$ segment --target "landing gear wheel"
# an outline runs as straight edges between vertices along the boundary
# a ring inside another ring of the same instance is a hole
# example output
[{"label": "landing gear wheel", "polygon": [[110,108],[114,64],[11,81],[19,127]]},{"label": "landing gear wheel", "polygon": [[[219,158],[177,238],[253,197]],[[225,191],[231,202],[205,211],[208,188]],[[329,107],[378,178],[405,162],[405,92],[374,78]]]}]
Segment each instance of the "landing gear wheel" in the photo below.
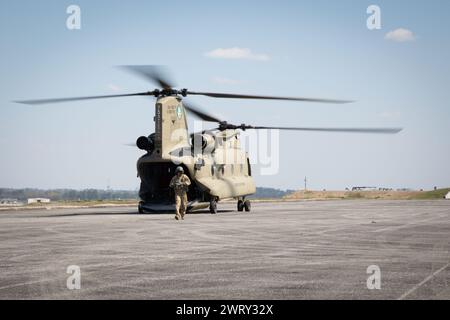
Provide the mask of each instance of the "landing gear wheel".
[{"label": "landing gear wheel", "polygon": [[250,212],[251,210],[251,204],[249,200],[245,200],[244,204],[244,208],[246,212]]},{"label": "landing gear wheel", "polygon": [[211,200],[210,203],[209,210],[210,208],[210,213],[212,214],[216,214],[217,212],[217,201],[215,200]]},{"label": "landing gear wheel", "polygon": [[138,212],[141,214],[145,213],[144,212],[142,207],[142,203],[140,202],[139,201],[138,208]]},{"label": "landing gear wheel", "polygon": [[238,200],[237,205],[237,209],[240,213],[241,212],[244,210],[244,202],[242,200]]}]

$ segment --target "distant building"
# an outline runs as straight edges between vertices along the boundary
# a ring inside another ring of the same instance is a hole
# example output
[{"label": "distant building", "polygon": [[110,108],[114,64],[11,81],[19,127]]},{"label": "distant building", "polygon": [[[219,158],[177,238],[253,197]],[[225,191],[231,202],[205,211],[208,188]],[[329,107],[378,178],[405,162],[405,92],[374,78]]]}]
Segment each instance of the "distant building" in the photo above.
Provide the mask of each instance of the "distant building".
[{"label": "distant building", "polygon": [[16,199],[12,199],[7,198],[3,199],[0,199],[0,205],[15,205],[19,204],[18,200]]},{"label": "distant building", "polygon": [[29,198],[27,201],[28,204],[39,203],[50,203],[51,200],[47,198]]},{"label": "distant building", "polygon": [[377,187],[363,186],[354,186],[353,188],[352,186],[352,191],[373,191],[377,190]]}]

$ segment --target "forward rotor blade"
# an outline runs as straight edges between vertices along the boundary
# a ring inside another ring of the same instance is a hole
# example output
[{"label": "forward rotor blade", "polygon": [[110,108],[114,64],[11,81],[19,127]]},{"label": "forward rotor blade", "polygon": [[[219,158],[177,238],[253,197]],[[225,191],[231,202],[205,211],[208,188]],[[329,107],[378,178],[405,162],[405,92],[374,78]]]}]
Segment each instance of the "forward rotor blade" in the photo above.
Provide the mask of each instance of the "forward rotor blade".
[{"label": "forward rotor blade", "polygon": [[122,145],[124,146],[135,147],[136,147],[136,143],[123,143]]},{"label": "forward rotor blade", "polygon": [[154,94],[154,93],[150,91],[151,92],[145,92],[128,94],[108,95],[95,96],[75,97],[62,98],[48,99],[24,100],[15,101],[13,102],[24,104],[35,105],[55,103],[67,102],[87,100],[103,99],[108,98],[126,97],[133,96],[149,96]]},{"label": "forward rotor blade", "polygon": [[190,104],[188,104],[183,101],[183,105],[185,109],[204,121],[211,122],[215,122],[219,123],[222,121],[221,120],[217,118],[202,111],[195,107]]},{"label": "forward rotor blade", "polygon": [[355,101],[347,100],[326,99],[318,98],[294,97],[267,96],[257,95],[232,94],[228,93],[199,92],[187,91],[187,95],[202,95],[210,97],[219,98],[225,98],[248,99],[272,100],[278,100],[301,101],[308,102],[331,103],[335,103],[339,104],[348,103],[354,102]]},{"label": "forward rotor blade", "polygon": [[170,79],[168,69],[162,66],[150,65],[125,65],[120,67],[130,71],[140,76],[157,84],[164,89],[170,89],[174,87],[174,83]]},{"label": "forward rotor blade", "polygon": [[338,132],[361,133],[369,133],[390,134],[395,134],[401,131],[403,128],[316,128],[294,127],[278,127],[256,126],[245,126],[244,129],[271,129],[286,130],[307,131],[311,131],[334,132]]}]

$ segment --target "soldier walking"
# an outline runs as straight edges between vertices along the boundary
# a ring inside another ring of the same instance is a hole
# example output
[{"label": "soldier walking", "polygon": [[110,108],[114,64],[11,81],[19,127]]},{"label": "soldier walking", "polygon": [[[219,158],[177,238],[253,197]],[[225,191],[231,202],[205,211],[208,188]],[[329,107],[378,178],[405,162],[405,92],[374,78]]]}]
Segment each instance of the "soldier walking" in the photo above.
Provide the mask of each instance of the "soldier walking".
[{"label": "soldier walking", "polygon": [[174,177],[172,178],[169,186],[174,189],[175,197],[176,211],[175,220],[184,220],[184,216],[186,212],[187,206],[187,195],[188,187],[191,183],[191,182],[188,176],[184,174],[184,169],[180,166],[178,166],[175,171],[176,173]]}]

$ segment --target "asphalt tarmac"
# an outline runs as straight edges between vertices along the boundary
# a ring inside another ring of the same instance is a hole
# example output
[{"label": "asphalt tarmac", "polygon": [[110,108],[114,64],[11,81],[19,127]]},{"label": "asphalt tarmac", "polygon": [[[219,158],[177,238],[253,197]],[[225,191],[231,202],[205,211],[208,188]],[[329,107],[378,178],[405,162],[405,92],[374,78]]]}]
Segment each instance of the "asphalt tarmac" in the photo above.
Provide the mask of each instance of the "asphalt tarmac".
[{"label": "asphalt tarmac", "polygon": [[[234,203],[219,204],[219,213],[215,215],[204,212],[187,215],[185,221],[175,221],[172,214],[143,215],[136,213],[136,208],[68,209],[0,211],[0,299],[450,299],[450,201],[417,201],[351,200],[347,201],[321,201],[253,203],[251,213],[236,213]],[[81,274],[79,290],[68,290],[67,285],[67,268],[71,265],[79,266]],[[367,267],[376,265],[381,273],[379,279],[367,273]],[[370,276],[370,284],[380,284],[380,289],[368,289],[367,280]]]}]

